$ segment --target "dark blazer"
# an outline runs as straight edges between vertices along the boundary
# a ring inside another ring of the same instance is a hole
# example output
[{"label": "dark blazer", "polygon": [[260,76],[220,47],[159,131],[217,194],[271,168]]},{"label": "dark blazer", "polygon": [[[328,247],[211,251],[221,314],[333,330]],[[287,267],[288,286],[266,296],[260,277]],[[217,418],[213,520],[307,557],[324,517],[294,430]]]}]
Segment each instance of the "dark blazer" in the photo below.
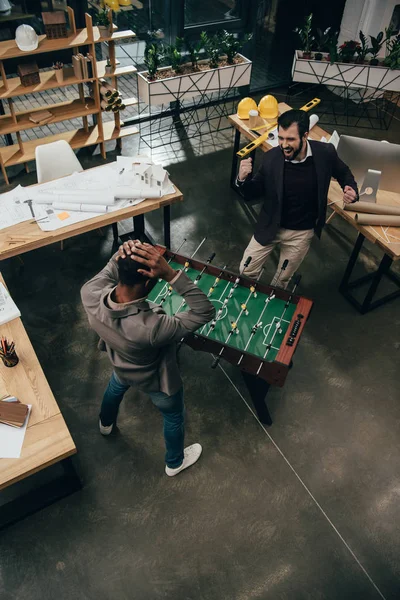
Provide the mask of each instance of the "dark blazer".
[{"label": "dark blazer", "polygon": [[[264,154],[262,165],[254,177],[249,176],[243,183],[238,182],[245,199],[250,200],[262,196],[264,201],[260,211],[254,234],[256,241],[262,245],[266,245],[274,239],[280,226],[282,203],[283,187],[284,157],[281,149],[277,146]],[[358,188],[350,169],[338,156],[333,144],[309,140],[313,157],[317,179],[318,193],[318,215],[314,229],[319,238],[326,219],[327,196],[332,176],[336,178],[343,190],[347,185],[353,188],[358,196]]]}]

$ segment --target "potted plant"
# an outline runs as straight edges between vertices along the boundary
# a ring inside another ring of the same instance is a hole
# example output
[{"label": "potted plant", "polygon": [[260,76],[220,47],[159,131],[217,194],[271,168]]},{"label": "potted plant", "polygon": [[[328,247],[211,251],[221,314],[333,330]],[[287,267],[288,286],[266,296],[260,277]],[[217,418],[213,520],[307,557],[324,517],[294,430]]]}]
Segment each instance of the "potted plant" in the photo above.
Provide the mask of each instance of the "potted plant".
[{"label": "potted plant", "polygon": [[180,74],[182,71],[182,54],[181,54],[184,41],[183,38],[176,37],[176,44],[167,46],[164,49],[164,56],[168,61],[171,65],[172,70],[177,74]]},{"label": "potted plant", "polygon": [[370,37],[371,45],[370,51],[373,57],[370,61],[370,66],[375,66],[379,65],[379,61],[377,57],[382,47],[384,42],[383,35],[384,35],[382,31],[381,30],[376,37],[372,36],[368,36]]},{"label": "potted plant", "polygon": [[356,52],[357,50],[358,57],[357,62],[364,65],[367,54],[370,53],[370,49],[367,43],[367,39],[365,35],[363,33],[361,29],[359,33],[360,40],[360,44],[357,49]]},{"label": "potted plant", "polygon": [[400,69],[400,34],[395,37],[395,38],[390,40],[389,44],[387,44],[387,55],[384,60],[384,64],[391,70],[396,69]]},{"label": "potted plant", "polygon": [[227,63],[231,65],[235,63],[235,58],[236,56],[243,46],[245,44],[252,39],[252,34],[246,34],[242,40],[237,39],[234,35],[224,30],[219,37],[220,37],[220,48],[227,57]]},{"label": "potted plant", "polygon": [[295,31],[298,35],[301,41],[302,48],[301,49],[303,53],[301,58],[307,59],[311,59],[311,49],[314,42],[315,37],[311,35],[312,23],[312,12],[306,19],[303,26],[295,29]]},{"label": "potted plant", "polygon": [[344,42],[339,48],[339,60],[345,63],[349,63],[354,61],[354,56],[360,47],[360,43],[354,40],[350,40]]},{"label": "potted plant", "polygon": [[317,52],[315,52],[314,56],[315,60],[319,61],[323,60],[323,52],[328,52],[328,46],[331,35],[331,27],[328,27],[324,32],[319,28],[317,28],[316,48]]},{"label": "potted plant", "polygon": [[53,64],[53,68],[55,72],[56,79],[58,83],[62,83],[64,79],[63,63],[58,61]]},{"label": "potted plant", "polygon": [[157,71],[160,65],[161,61],[161,54],[159,49],[157,45],[153,43],[154,44],[148,44],[145,49],[144,60],[144,64],[146,65],[147,71],[148,80],[153,82],[156,78]]},{"label": "potted plant", "polygon": [[[165,104],[219,91],[223,89],[229,89],[249,85],[251,74],[252,62],[237,51],[240,46],[235,45],[230,54],[231,65],[226,54],[221,57],[223,33],[209,37],[206,32],[202,32],[200,42],[194,46],[186,41],[186,46],[189,50],[190,62],[182,64],[182,40],[177,40],[178,44],[161,49],[154,44],[150,44],[146,47],[145,56],[146,71],[138,73],[138,90],[140,100],[151,106]],[[199,56],[201,47],[206,51],[207,58],[200,61]],[[162,60],[167,60],[169,65],[160,67]]]},{"label": "potted plant", "polygon": [[209,61],[209,65],[211,69],[217,68],[218,66],[220,50],[220,38],[216,35],[209,37],[207,33],[203,31],[200,36],[200,39]]},{"label": "potted plant", "polygon": [[97,13],[95,15],[94,22],[95,20],[95,25],[97,25],[101,36],[105,36],[109,31],[110,25],[109,13],[110,9],[105,7],[102,9]]},{"label": "potted plant", "polygon": [[193,70],[194,71],[198,71],[199,69],[198,65],[202,44],[201,40],[196,44],[186,39],[185,41],[185,45],[188,52]]},{"label": "potted plant", "polygon": [[113,69],[113,67],[110,61],[109,57],[108,56],[107,61],[105,67],[105,73],[107,74],[111,74]]},{"label": "potted plant", "polygon": [[338,50],[337,45],[338,41],[339,31],[332,31],[329,35],[327,43],[327,49],[328,53],[327,60],[332,64],[333,64],[338,61]]}]

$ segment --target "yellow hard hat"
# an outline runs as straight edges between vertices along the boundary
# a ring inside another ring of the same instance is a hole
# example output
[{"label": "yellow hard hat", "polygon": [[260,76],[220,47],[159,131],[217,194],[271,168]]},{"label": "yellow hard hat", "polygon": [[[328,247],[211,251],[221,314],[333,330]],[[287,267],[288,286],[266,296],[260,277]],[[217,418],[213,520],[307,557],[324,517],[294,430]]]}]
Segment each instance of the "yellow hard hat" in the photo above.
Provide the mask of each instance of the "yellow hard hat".
[{"label": "yellow hard hat", "polygon": [[271,95],[265,95],[260,101],[258,107],[259,114],[262,118],[267,119],[275,119],[278,117],[279,113],[278,107],[278,103],[275,97]]},{"label": "yellow hard hat", "polygon": [[104,0],[104,5],[109,6],[107,7],[114,11],[119,11],[119,4],[118,0]]},{"label": "yellow hard hat", "polygon": [[254,109],[257,110],[257,105],[254,99],[253,99],[249,97],[245,97],[239,102],[237,110],[237,114],[240,119],[245,120],[249,119],[249,111]]},{"label": "yellow hard hat", "polygon": [[131,4],[131,0],[117,0],[119,1],[119,5],[122,6],[130,6]]}]

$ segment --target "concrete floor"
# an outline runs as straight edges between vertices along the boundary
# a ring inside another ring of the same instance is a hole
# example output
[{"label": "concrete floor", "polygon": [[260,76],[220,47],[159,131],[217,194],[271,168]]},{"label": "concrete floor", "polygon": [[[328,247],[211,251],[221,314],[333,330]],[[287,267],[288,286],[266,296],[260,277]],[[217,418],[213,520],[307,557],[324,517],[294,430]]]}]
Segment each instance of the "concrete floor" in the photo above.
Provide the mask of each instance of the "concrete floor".
[{"label": "concrete floor", "polygon": [[[301,293],[314,299],[315,306],[284,389],[270,389],[269,406],[275,424],[268,430],[261,426],[254,417],[239,371],[225,362],[215,371],[211,371],[211,356],[186,349],[181,354],[187,409],[187,442],[201,441],[205,452],[197,466],[171,480],[163,473],[163,445],[160,417],[146,396],[131,389],[122,407],[118,433],[106,439],[99,435],[97,422],[99,404],[111,371],[107,359],[96,351],[96,336],[89,330],[79,296],[80,286],[104,265],[111,250],[111,231],[103,238],[94,232],[67,241],[62,253],[59,244],[23,255],[24,269],[20,274],[18,260],[5,261],[1,270],[22,313],[24,323],[79,451],[75,461],[84,489],[2,532],[0,548],[0,600],[159,600],[353,600],[398,599],[400,595],[400,430],[399,377],[400,321],[398,300],[362,317],[336,291],[356,236],[352,228],[337,217],[326,229],[320,242],[315,239],[302,269]],[[198,257],[204,259],[215,250],[215,263],[236,269],[252,230],[228,184],[232,137],[226,132],[216,140],[193,141],[175,149],[160,150],[156,157],[168,166],[173,181],[183,190],[185,202],[173,207],[172,239],[174,248],[187,236],[185,251],[189,255],[205,235],[209,236]],[[368,243],[356,272],[374,269],[380,257]],[[148,220],[150,232],[161,241],[161,215],[152,213]],[[31,486],[58,473],[57,467],[31,478]],[[27,184],[35,180],[34,174],[14,177],[13,183]],[[138,140],[124,142],[124,155],[135,152]],[[102,159],[82,156],[85,167],[99,163]],[[22,490],[16,487],[2,494],[3,501]],[[264,273],[266,281],[274,272],[273,259]]]}]

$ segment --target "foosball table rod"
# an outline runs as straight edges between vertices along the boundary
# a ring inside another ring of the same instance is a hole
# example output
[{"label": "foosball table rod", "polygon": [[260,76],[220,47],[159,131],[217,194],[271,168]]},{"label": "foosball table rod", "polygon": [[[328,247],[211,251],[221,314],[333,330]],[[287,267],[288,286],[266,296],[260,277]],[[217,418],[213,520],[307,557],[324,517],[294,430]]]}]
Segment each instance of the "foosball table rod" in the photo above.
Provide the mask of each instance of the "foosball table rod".
[{"label": "foosball table rod", "polygon": [[185,261],[184,267],[184,271],[187,271],[190,265],[190,259],[194,258],[194,257],[207,239],[207,237],[204,237],[200,244],[198,246],[186,262]]},{"label": "foosball table rod", "polygon": [[[234,291],[237,287],[240,281],[240,277],[237,277],[235,280],[230,292],[228,296],[224,301],[221,308],[218,311],[215,317],[212,321],[208,333],[207,338],[216,326],[219,317],[222,313],[224,309],[227,305],[232,296]],[[244,269],[248,267],[253,257],[249,256],[246,260],[244,265]],[[225,289],[229,286],[229,281],[228,283]]]},{"label": "foosball table rod", "polygon": [[[215,257],[216,253],[215,252],[211,254],[207,260],[205,265],[201,272],[199,273],[193,283],[197,284],[200,279],[207,268]],[[179,313],[180,310],[185,303],[185,300],[183,299],[176,312],[175,311],[175,315]],[[194,254],[189,258],[193,258],[195,253]],[[185,267],[188,262],[188,260],[185,264]]]},{"label": "foosball table rod", "polygon": [[[283,273],[286,269],[289,262],[286,258],[282,265],[276,282],[276,286],[272,289],[268,297],[266,298],[264,306],[259,317],[257,321],[252,328],[249,338],[244,348],[244,352],[246,352],[249,345],[254,336],[258,330],[262,325],[262,319],[265,311],[268,307],[269,303],[275,298],[275,290],[280,279]],[[240,357],[237,365],[239,366],[244,358],[245,354],[243,353]]]},{"label": "foosball table rod", "polygon": [[277,323],[271,340],[268,344],[264,355],[263,360],[260,364],[256,374],[259,375],[265,360],[272,346],[275,337],[278,331],[280,330],[282,321],[289,305],[296,290],[299,284],[301,279],[301,275],[297,275],[295,278],[295,283],[292,290],[290,295],[285,305],[281,315]]},{"label": "foosball table rod", "polygon": [[226,263],[221,271],[210,288],[208,293],[206,297],[210,297],[212,293],[213,293],[219,282],[227,267],[227,265]]},{"label": "foosball table rod", "polygon": [[233,333],[238,334],[239,332],[237,326],[243,313],[248,314],[247,305],[251,297],[255,294],[257,285],[258,284],[264,270],[264,267],[262,267],[258,276],[254,284],[250,288],[250,292],[245,302],[241,305],[241,309],[236,320],[232,322],[230,331],[225,342],[218,355],[214,360],[211,366],[214,370],[219,362],[223,354],[226,345],[229,341]]}]

